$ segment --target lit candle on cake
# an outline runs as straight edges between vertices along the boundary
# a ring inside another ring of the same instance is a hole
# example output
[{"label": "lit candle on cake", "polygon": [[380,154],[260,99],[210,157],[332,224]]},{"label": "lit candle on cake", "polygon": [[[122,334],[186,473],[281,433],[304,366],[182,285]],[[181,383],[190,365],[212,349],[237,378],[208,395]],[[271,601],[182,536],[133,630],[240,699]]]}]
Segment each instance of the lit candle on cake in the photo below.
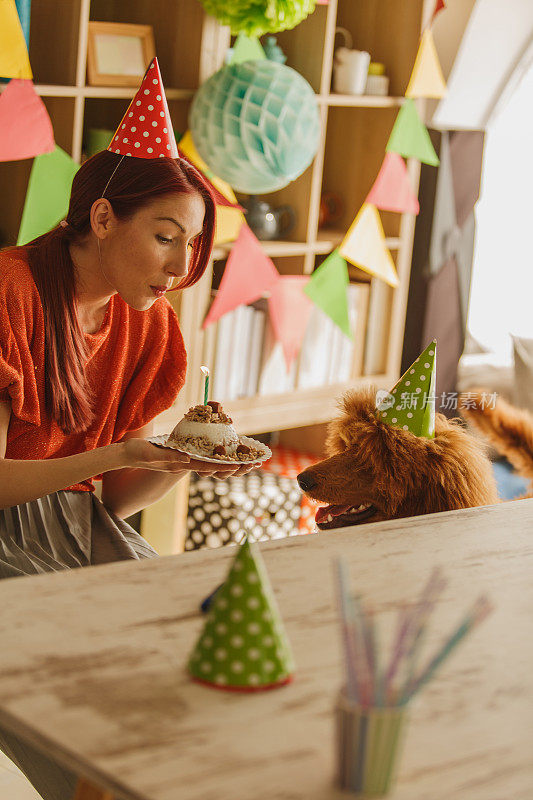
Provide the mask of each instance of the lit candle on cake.
[{"label": "lit candle on cake", "polygon": [[204,405],[207,405],[208,400],[209,380],[209,369],[205,366],[201,366],[201,370],[204,375]]}]

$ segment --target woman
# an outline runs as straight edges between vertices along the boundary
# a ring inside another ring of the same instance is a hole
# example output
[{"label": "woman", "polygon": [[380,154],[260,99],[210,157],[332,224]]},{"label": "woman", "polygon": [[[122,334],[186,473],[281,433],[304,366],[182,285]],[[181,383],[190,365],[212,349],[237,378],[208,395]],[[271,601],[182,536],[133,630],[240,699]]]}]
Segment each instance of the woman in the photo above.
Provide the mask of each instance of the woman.
[{"label": "woman", "polygon": [[[0,578],[18,576],[131,558],[155,557],[155,550],[123,520],[165,494],[190,470],[220,478],[249,471],[252,467],[218,466],[192,460],[177,451],[158,448],[144,439],[151,434],[151,419],[173,403],[185,380],[186,354],[176,315],[164,295],[175,279],[180,289],[195,284],[206,269],[212,246],[215,214],[213,199],[200,174],[184,159],[127,157],[105,150],[83,164],[74,178],[67,218],[56,228],[25,246],[0,251]],[[46,800],[71,800],[76,778],[6,732],[0,731],[0,748],[18,764]],[[93,478],[102,478],[102,502],[95,497]]]},{"label": "woman", "polygon": [[[236,472],[234,465],[217,467],[217,472],[177,451],[160,449],[144,440],[151,433],[150,420],[173,403],[185,380],[186,356],[176,315],[164,295],[176,277],[181,288],[195,284],[206,268],[212,244],[215,209],[208,189],[193,166],[182,160],[124,158],[101,198],[102,190],[121,158],[106,150],[86,162],[75,175],[66,222],[24,247],[0,252],[0,578],[123,559],[155,556],[155,552],[123,519],[163,496],[189,470],[223,477]],[[102,502],[94,496],[93,476],[102,478]]]}]

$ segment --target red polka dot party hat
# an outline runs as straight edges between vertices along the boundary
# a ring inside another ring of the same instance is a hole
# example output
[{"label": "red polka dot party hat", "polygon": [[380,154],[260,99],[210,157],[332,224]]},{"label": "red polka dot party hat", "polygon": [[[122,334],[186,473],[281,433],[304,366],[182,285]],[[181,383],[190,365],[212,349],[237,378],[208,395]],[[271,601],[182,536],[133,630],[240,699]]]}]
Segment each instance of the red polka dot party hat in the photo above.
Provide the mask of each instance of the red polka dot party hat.
[{"label": "red polka dot party hat", "polygon": [[138,90],[122,119],[107,149],[117,154],[148,159],[162,157],[179,158],[178,152],[157,58],[155,57],[148,67]]},{"label": "red polka dot party hat", "polygon": [[265,690],[284,685],[291,681],[294,667],[292,654],[266,570],[257,545],[251,545],[247,539],[239,548],[224,584],[217,592],[204,627],[189,660],[188,671],[196,681],[221,689],[246,692]]}]

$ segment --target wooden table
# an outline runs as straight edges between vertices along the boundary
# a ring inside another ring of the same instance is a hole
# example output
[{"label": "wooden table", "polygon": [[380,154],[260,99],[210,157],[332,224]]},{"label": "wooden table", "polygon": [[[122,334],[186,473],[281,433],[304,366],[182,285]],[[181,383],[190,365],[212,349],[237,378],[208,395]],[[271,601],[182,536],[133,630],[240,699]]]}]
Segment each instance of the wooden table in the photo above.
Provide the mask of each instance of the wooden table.
[{"label": "wooden table", "polygon": [[128,562],[0,582],[0,722],[81,775],[125,800],[336,800],[347,796],[333,788],[333,702],[341,680],[341,657],[332,574],[332,557],[341,553],[347,558],[354,586],[377,609],[385,636],[394,628],[393,610],[416,597],[432,566],[442,564],[450,582],[435,612],[429,643],[433,649],[480,592],[488,592],[497,610],[465,641],[426,688],[413,710],[394,800],[531,800],[533,795],[533,499],[495,506],[427,516],[266,543],[260,545],[295,654],[297,673],[293,684],[275,691],[242,696],[192,684],[183,668],[203,622],[197,610],[199,601],[223,578],[236,550],[203,551],[137,563]]}]

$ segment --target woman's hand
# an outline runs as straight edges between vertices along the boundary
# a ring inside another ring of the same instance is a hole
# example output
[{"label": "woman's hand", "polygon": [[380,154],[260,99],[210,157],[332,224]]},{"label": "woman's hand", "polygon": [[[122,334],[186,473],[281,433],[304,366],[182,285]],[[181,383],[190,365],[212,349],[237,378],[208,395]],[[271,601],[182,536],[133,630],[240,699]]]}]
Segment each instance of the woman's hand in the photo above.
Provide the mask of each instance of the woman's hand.
[{"label": "woman's hand", "polygon": [[212,464],[208,462],[197,460],[191,460],[188,467],[191,471],[195,471],[199,476],[204,477],[206,476],[213,477],[218,480],[223,480],[231,476],[241,476],[261,466],[260,464],[248,464],[244,465],[226,464]]},{"label": "woman's hand", "polygon": [[197,459],[193,459],[183,452],[169,448],[161,448],[143,439],[132,438],[123,442],[124,456],[128,467],[135,468],[156,470],[174,473],[186,471],[193,471],[202,476],[210,476],[221,480],[233,475],[243,475],[260,465],[215,464]]}]

